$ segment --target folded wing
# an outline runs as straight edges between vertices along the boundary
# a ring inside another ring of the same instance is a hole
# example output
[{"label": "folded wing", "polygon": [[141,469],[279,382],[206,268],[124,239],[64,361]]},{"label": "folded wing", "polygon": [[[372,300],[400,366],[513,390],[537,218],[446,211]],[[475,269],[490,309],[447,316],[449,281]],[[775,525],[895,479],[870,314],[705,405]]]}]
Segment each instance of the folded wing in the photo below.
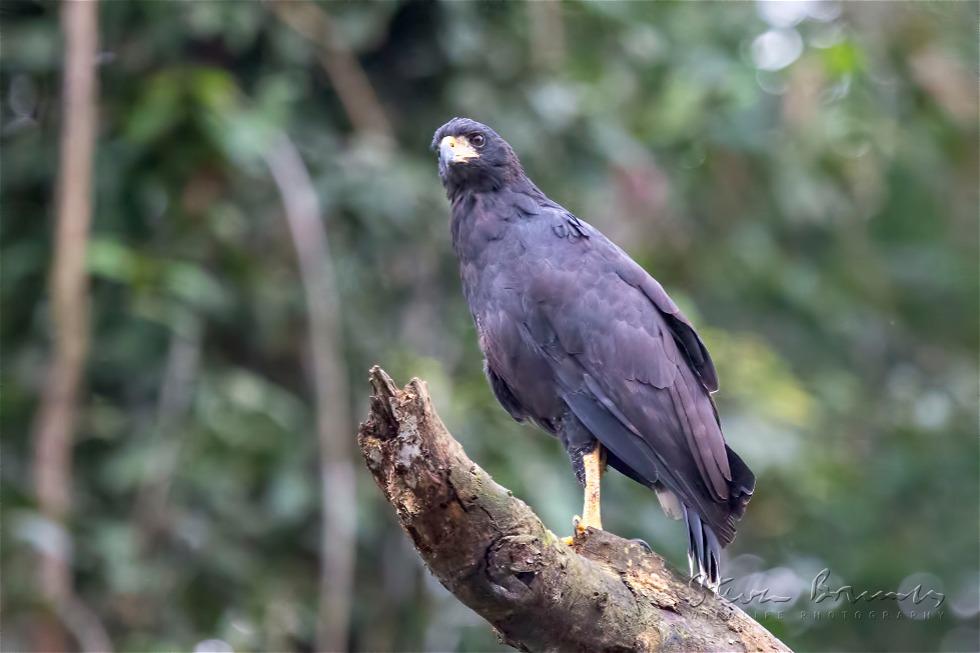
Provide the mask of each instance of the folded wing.
[{"label": "folded wing", "polygon": [[734,538],[734,520],[741,515],[754,486],[751,473],[726,446],[710,394],[718,385],[717,376],[708,352],[690,324],[660,285],[620,250],[593,229],[587,242],[576,247],[577,257],[562,264],[553,263],[536,275],[526,313],[540,316],[524,325],[524,337],[550,361],[565,403],[586,426],[632,473],[649,484],[660,483],[676,493],[686,505],[697,508],[725,543]]}]

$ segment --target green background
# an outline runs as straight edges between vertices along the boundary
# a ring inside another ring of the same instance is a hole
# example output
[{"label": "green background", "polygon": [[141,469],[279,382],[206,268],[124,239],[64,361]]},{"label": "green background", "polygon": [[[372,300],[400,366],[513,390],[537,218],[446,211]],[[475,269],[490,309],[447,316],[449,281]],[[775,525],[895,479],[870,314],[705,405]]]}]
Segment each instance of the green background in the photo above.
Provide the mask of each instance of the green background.
[{"label": "green background", "polygon": [[[428,146],[434,129],[456,114],[488,122],[514,145],[531,177],[548,195],[607,233],[659,279],[700,329],[720,371],[719,407],[728,440],[758,474],[758,489],[728,555],[727,571],[743,585],[795,597],[775,616],[757,602],[746,609],[800,651],[976,650],[978,634],[978,324],[977,7],[975,3],[883,3],[772,5],[744,3],[322,3],[377,96],[386,122],[364,127],[362,111],[346,109],[322,63],[337,51],[307,40],[259,2],[116,2],[101,4],[100,108],[94,216],[89,254],[93,339],[76,433],[70,534],[77,593],[99,618],[119,651],[192,650],[201,640],[220,639],[236,650],[310,650],[314,645],[318,566],[319,486],[305,301],[282,204],[262,155],[281,133],[292,139],[310,171],[328,231],[339,296],[340,348],[355,422],[367,414],[367,367],[379,362],[403,384],[413,375],[426,379],[443,418],[473,459],[530,504],[556,533],[567,534],[581,498],[561,447],[540,432],[514,423],[490,396],[450,247],[447,205]],[[35,509],[30,477],[31,427],[50,347],[51,317],[46,282],[51,256],[63,48],[56,3],[3,2],[2,19],[2,478],[3,648],[26,651],[37,604],[33,553],[52,535]],[[355,459],[357,540],[350,643],[353,650],[499,651],[491,629],[428,576],[364,468]],[[664,518],[652,494],[612,474],[604,485],[605,526],[624,537],[642,537],[684,569],[683,527]],[[893,601],[856,605],[809,600],[810,582],[827,567],[834,587],[895,591],[921,585],[947,595],[939,615],[913,620]]]}]

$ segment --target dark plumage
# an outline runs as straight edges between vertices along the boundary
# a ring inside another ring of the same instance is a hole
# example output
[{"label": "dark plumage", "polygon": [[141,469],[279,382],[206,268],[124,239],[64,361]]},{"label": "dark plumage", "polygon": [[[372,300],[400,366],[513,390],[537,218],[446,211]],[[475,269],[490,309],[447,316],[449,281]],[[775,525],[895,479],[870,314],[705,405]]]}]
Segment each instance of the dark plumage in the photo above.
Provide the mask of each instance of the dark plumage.
[{"label": "dark plumage", "polygon": [[466,118],[454,118],[436,131],[432,146],[440,151],[439,173],[452,206],[452,243],[459,261],[464,292],[475,322],[490,384],[499,402],[518,421],[530,420],[562,440],[582,481],[582,454],[602,445],[613,468],[657,492],[667,513],[687,523],[692,574],[714,588],[718,584],[720,549],[735,538],[735,521],[741,517],[754,489],[754,475],[725,442],[711,394],[719,386],[712,360],[694,328],[655,279],[597,230],[545,196],[526,175],[513,149],[491,128]]}]

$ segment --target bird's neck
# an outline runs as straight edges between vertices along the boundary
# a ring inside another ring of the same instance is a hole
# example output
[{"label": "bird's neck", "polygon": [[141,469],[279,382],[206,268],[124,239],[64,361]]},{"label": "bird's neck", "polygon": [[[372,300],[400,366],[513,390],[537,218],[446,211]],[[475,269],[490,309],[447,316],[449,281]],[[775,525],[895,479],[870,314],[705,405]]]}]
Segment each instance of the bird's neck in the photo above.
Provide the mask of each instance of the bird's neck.
[{"label": "bird's neck", "polygon": [[486,243],[500,237],[506,226],[506,221],[500,217],[500,212],[496,210],[499,205],[499,191],[483,191],[465,188],[450,195],[451,205],[451,226],[453,247],[457,256],[461,263],[474,261],[485,248]]},{"label": "bird's neck", "polygon": [[475,201],[495,203],[501,198],[516,196],[525,196],[535,201],[550,202],[542,191],[525,175],[521,174],[514,178],[501,183],[495,180],[491,183],[467,183],[463,184],[445,183],[446,192],[455,213],[457,206],[471,204]]},{"label": "bird's neck", "polygon": [[530,181],[525,176],[521,182],[490,191],[483,191],[470,188],[463,189],[451,197],[452,214],[451,227],[453,248],[464,272],[468,270],[476,274],[494,260],[509,256],[517,236],[514,230],[519,229],[521,223],[534,219],[550,207],[556,206]]},{"label": "bird's neck", "polygon": [[465,265],[469,264],[480,265],[481,261],[492,254],[493,244],[503,239],[517,216],[511,205],[512,192],[499,189],[486,191],[467,188],[451,196],[451,227],[453,247],[461,264]]}]

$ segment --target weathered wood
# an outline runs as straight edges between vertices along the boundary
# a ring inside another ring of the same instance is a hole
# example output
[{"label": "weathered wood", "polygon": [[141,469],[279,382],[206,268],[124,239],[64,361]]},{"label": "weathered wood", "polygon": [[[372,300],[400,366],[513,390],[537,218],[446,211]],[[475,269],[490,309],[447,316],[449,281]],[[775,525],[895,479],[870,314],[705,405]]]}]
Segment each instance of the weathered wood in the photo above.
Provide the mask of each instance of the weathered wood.
[{"label": "weathered wood", "polygon": [[524,651],[789,651],[786,646],[732,603],[689,584],[686,578],[668,567],[663,558],[638,544],[604,531],[590,530],[576,536],[572,547],[561,542],[520,499],[498,484],[468,457],[434,411],[424,382],[414,378],[404,389],[398,389],[386,372],[375,366],[369,374],[373,389],[370,417],[360,426],[358,441],[364,460],[428,568],[454,595],[493,625],[503,642]]}]

